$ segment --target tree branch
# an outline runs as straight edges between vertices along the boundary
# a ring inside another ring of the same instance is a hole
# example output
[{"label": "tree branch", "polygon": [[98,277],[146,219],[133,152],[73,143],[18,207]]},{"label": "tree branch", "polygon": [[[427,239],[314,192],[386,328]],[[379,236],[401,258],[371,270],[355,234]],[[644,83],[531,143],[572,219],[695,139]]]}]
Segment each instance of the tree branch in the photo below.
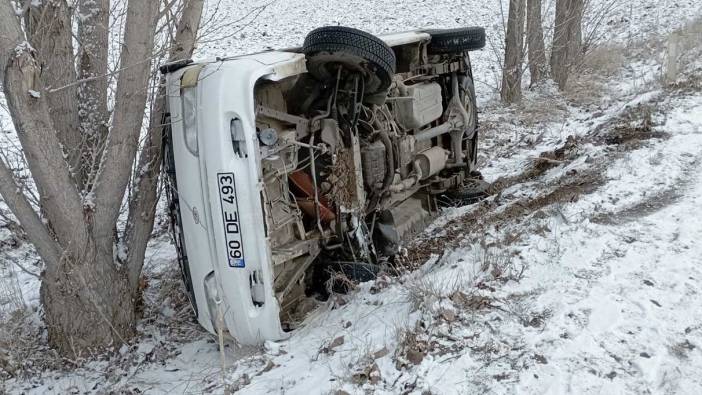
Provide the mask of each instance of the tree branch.
[{"label": "tree branch", "polygon": [[[117,84],[113,122],[113,126],[108,136],[95,185],[93,189],[96,201],[95,226],[96,237],[105,237],[111,234],[116,221],[138,148],[138,140],[143,121],[147,96],[146,89],[149,77],[150,63],[145,62],[138,66],[127,69],[120,74]],[[154,37],[159,4],[155,1],[130,0],[127,5],[127,15],[123,48],[120,61],[121,65],[132,65],[151,56],[154,46]]]},{"label": "tree branch", "polygon": [[[47,100],[41,93],[40,68],[33,55],[33,50],[26,42],[13,8],[10,2],[2,1],[0,5],[0,68],[4,69],[4,81],[3,88],[13,122],[31,172],[37,186],[46,215],[54,228],[61,245],[66,246],[72,243],[84,243],[86,234],[81,202],[64,157],[60,142],[53,126]],[[26,214],[23,220],[32,220]],[[22,223],[20,215],[16,215]]]},{"label": "tree branch", "polygon": [[79,121],[76,109],[78,102],[77,90],[73,89],[56,92],[49,90],[57,86],[64,86],[76,82],[76,74],[74,64],[73,42],[70,9],[65,0],[53,0],[40,2],[27,2],[31,4],[25,15],[25,24],[28,38],[32,46],[36,51],[35,55],[40,71],[40,76],[43,87],[47,88],[46,95],[51,120],[60,141],[68,150],[68,162],[72,168],[77,167],[80,159],[79,145],[81,140],[79,130]]},{"label": "tree branch", "polygon": [[16,218],[19,220],[29,239],[35,247],[47,265],[53,265],[57,264],[60,258],[60,248],[47,229],[22,192],[21,188],[16,184],[11,170],[9,169],[4,161],[0,158],[0,194]]},{"label": "tree branch", "polygon": [[109,115],[107,105],[107,95],[108,83],[107,78],[93,78],[107,74],[108,66],[109,30],[108,32],[110,5],[109,0],[82,0],[79,2],[78,35],[79,48],[78,55],[78,77],[81,82],[78,89],[78,99],[79,129],[82,140],[80,168],[76,169],[79,188],[89,188],[92,181],[91,177],[96,169],[108,131]]}]

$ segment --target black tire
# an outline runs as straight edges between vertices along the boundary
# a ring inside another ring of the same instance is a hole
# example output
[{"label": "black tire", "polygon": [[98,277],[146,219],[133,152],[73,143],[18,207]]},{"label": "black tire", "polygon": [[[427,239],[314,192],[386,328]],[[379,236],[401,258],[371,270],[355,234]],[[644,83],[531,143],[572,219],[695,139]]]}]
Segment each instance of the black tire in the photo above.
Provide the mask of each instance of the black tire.
[{"label": "black tire", "polygon": [[183,59],[185,60],[180,60],[172,62],[167,63],[160,66],[159,69],[160,73],[165,75],[166,74],[176,71],[193,63],[193,59]]},{"label": "black tire", "polygon": [[451,207],[458,207],[477,203],[490,195],[491,184],[479,178],[467,178],[463,183],[461,187],[447,192],[443,197],[441,203],[446,206]]},{"label": "black tire", "polygon": [[316,29],[309,33],[305,39],[302,52],[306,55],[308,71],[316,78],[323,81],[331,81],[336,78],[338,67],[341,66],[350,71],[360,72],[364,75],[365,87],[365,94],[369,95],[386,90],[390,86],[396,67],[396,59],[393,50],[382,40],[366,32],[351,28],[339,26],[329,26]]},{"label": "black tire", "polygon": [[[165,189],[168,206],[168,210],[170,222],[170,226],[177,254],[179,266],[181,270],[182,279],[186,289],[188,298],[197,318],[198,312],[193,285],[185,243],[184,236],[182,230],[181,213],[177,189],[175,163],[173,151],[172,130],[170,126],[166,126],[164,130],[162,150],[162,165],[164,172]],[[170,125],[170,116],[165,116],[162,124]]]},{"label": "black tire", "polygon": [[478,50],[484,48],[486,43],[485,29],[481,27],[464,27],[466,28],[444,29],[440,29],[426,30],[425,32],[431,35],[431,40],[428,47],[428,52],[432,54],[454,53],[458,53],[466,51]]}]

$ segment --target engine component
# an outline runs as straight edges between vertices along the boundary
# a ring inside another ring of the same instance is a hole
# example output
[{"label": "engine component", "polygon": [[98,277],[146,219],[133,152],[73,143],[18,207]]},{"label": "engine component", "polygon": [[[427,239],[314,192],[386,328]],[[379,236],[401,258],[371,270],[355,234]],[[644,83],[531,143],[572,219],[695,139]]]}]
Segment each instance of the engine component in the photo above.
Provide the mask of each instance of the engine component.
[{"label": "engine component", "polygon": [[302,228],[302,222],[301,215],[298,210],[292,208],[294,203],[289,191],[288,178],[287,174],[266,173],[264,180],[264,218],[267,232],[272,248],[276,248],[289,243],[295,240],[296,234]]},{"label": "engine component", "polygon": [[389,189],[393,193],[400,193],[408,190],[413,187],[417,183],[418,179],[417,177],[411,177],[402,179],[398,176]]},{"label": "engine component", "polygon": [[364,204],[366,198],[363,186],[363,180],[361,162],[360,142],[357,135],[351,134],[351,146],[347,153],[346,158],[348,169],[351,170],[346,177],[346,187],[349,194],[348,199],[341,201],[340,206],[342,212],[356,212],[361,210]]},{"label": "engine component", "polygon": [[452,130],[452,125],[447,122],[442,124],[441,124],[432,128],[422,130],[422,131],[414,135],[417,142],[427,141],[439,136],[447,133]]},{"label": "engine component", "polygon": [[296,141],[296,130],[285,130],[280,132],[276,132],[277,138],[276,144],[272,146],[267,146],[263,145],[261,148],[262,168],[264,174],[271,172],[275,172],[281,174],[288,173],[294,170],[298,165],[298,147],[294,144]]},{"label": "engine component", "polygon": [[[315,194],[315,189],[312,178],[308,173],[299,170],[294,172],[290,173],[289,177],[297,189],[301,192],[302,196],[297,195],[297,203],[301,210],[311,217],[316,217],[317,215],[313,198]],[[321,221],[325,223],[328,223],[336,219],[333,212],[330,208],[330,204],[324,199],[321,197],[319,207],[319,213]]]},{"label": "engine component", "polygon": [[399,160],[399,164],[401,168],[409,165],[414,157],[415,149],[415,140],[414,136],[410,135],[406,135],[398,139]]},{"label": "engine component", "polygon": [[462,75],[460,78],[461,81],[462,101],[466,110],[470,117],[470,123],[467,127],[466,136],[464,137],[465,147],[465,159],[468,164],[469,173],[476,169],[477,163],[478,119],[477,106],[473,79]]},{"label": "engine component", "polygon": [[382,249],[382,253],[389,255],[395,254],[401,241],[424,229],[430,219],[431,215],[423,206],[421,200],[414,198],[409,198],[394,208],[381,212],[379,216],[374,235],[375,242],[378,247]]},{"label": "engine component", "polygon": [[259,132],[259,139],[262,144],[269,146],[275,145],[277,143],[278,139],[278,135],[276,130],[272,128],[265,128]]},{"label": "engine component", "polygon": [[341,136],[339,132],[338,123],[333,119],[329,118],[321,119],[321,140],[329,146],[331,152],[336,152],[337,147],[341,146]]},{"label": "engine component", "polygon": [[440,117],[443,112],[441,89],[440,84],[432,82],[425,82],[407,86],[398,80],[398,88],[402,99],[396,101],[394,106],[398,123],[405,129],[414,129],[426,125]]},{"label": "engine component", "polygon": [[[450,132],[451,140],[451,148],[453,155],[453,161],[452,166],[458,167],[463,165],[463,159],[464,153],[462,149],[463,143],[463,138],[467,128],[474,124],[471,120],[471,115],[466,110],[459,93],[458,76],[454,72],[451,77],[453,95],[448,103],[448,107],[446,111],[447,122],[431,128],[425,129],[415,134],[416,141],[425,141]],[[473,127],[470,131],[471,137],[475,130]]]},{"label": "engine component", "polygon": [[436,174],[445,168],[449,155],[448,151],[439,146],[435,146],[418,154],[415,160],[415,162],[421,171],[420,179],[424,180]]},{"label": "engine component", "polygon": [[453,155],[453,165],[460,166],[463,164],[463,156],[464,154],[462,150],[463,141],[463,137],[465,133],[465,128],[472,123],[468,114],[460,97],[458,78],[457,73],[452,73],[451,77],[452,89],[452,96],[448,106],[448,123],[453,125],[451,132],[451,144]]},{"label": "engine component", "polygon": [[372,189],[376,188],[377,184],[382,183],[386,173],[385,159],[386,151],[385,146],[381,141],[377,141],[363,148],[361,152],[361,158],[363,177],[365,185]]}]

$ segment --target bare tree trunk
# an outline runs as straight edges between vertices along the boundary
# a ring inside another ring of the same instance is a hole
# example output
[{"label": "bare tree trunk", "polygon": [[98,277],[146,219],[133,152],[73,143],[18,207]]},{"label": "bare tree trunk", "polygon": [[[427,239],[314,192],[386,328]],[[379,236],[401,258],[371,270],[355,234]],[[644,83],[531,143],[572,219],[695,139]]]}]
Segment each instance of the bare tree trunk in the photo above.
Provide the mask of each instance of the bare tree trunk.
[{"label": "bare tree trunk", "polygon": [[102,152],[102,148],[107,137],[109,116],[107,107],[108,71],[108,56],[109,20],[110,4],[109,0],[81,0],[78,8],[80,15],[78,19],[78,78],[82,81],[78,87],[79,103],[78,112],[80,123],[80,134],[82,138],[81,152],[84,156],[81,160],[82,165],[79,171],[78,183],[81,188],[90,189]]},{"label": "bare tree trunk", "polygon": [[508,21],[506,37],[505,60],[504,65],[501,94],[502,102],[511,103],[519,101],[522,95],[521,86],[522,69],[524,52],[523,48],[524,42],[525,0],[510,0]]},{"label": "bare tree trunk", "polygon": [[540,82],[546,73],[546,55],[543,35],[542,16],[542,0],[527,0],[527,39],[529,66],[531,78],[531,86]]},{"label": "bare tree trunk", "polygon": [[135,302],[129,285],[126,268],[115,265],[113,258],[113,243],[111,239],[102,238],[95,240],[91,238],[87,244],[78,249],[69,249],[57,265],[49,265],[43,274],[40,294],[45,313],[45,319],[50,343],[65,355],[78,355],[85,350],[97,347],[118,346],[133,336],[135,327]]},{"label": "bare tree trunk", "polygon": [[550,60],[551,72],[552,77],[562,90],[564,88],[567,81],[568,49],[568,41],[569,37],[568,28],[568,10],[571,0],[557,0],[556,5],[556,9],[553,40]]},{"label": "bare tree trunk", "polygon": [[[94,250],[83,217],[84,211],[63,155],[59,141],[54,130],[47,99],[43,95],[39,65],[33,55],[34,51],[23,43],[24,39],[10,2],[0,2],[0,66],[5,70],[3,88],[17,133],[31,171],[39,189],[42,205],[54,229],[59,229],[53,236],[45,226],[43,231],[35,229],[40,221],[23,195],[17,192],[13,194],[4,186],[1,190],[13,211],[27,231],[33,234],[29,236],[44,260],[47,268],[42,285],[42,299],[44,303],[51,342],[68,355],[74,349],[93,339],[99,328],[89,337],[90,328],[95,328],[96,321],[78,322],[75,313],[89,310],[95,304],[84,305],[94,293],[86,293],[89,298],[81,298],[83,288],[74,288],[76,271],[60,269]],[[77,333],[75,338],[57,338],[56,333],[72,333],[78,325],[86,327],[85,331]],[[1,163],[3,168],[0,174],[3,182],[13,182],[5,163]],[[109,289],[115,285],[97,281],[91,286]],[[61,287],[64,291],[46,292],[53,286]],[[72,317],[64,312],[69,309]],[[64,315],[60,321],[55,318]]]},{"label": "bare tree trunk", "polygon": [[[166,119],[165,80],[161,78],[161,83],[152,106],[147,140],[141,154],[137,168],[139,172],[134,183],[134,190],[140,191],[138,195],[133,198],[130,203],[129,215],[125,232],[126,243],[129,247],[127,260],[130,271],[130,282],[133,290],[137,292],[139,279],[143,265],[147,243],[153,228],[155,207],[158,201],[157,185],[161,166],[162,144]],[[169,61],[175,61],[190,58],[194,50],[201,17],[204,4],[204,0],[189,0],[186,4],[181,18],[178,25],[174,41],[171,46]]]},{"label": "bare tree trunk", "polygon": [[[135,302],[129,283],[128,268],[115,262],[113,250],[115,239],[114,229],[125,188],[118,179],[110,177],[97,184],[95,192],[95,210],[90,212],[90,236],[87,243],[68,247],[69,257],[61,261],[60,265],[48,268],[45,274],[41,294],[46,313],[46,320],[52,344],[65,352],[76,348],[81,350],[93,345],[119,344],[133,335]],[[108,138],[109,149],[104,160],[107,165],[101,168],[101,175],[112,174],[114,169],[129,172],[135,156],[146,103],[146,90],[151,62],[158,9],[158,2],[132,0],[128,2],[124,43],[126,48],[122,53],[120,66],[123,70],[120,74],[117,86],[114,125]]]},{"label": "bare tree trunk", "polygon": [[[3,53],[1,65],[5,71],[3,89],[18,138],[23,148],[27,162],[38,189],[42,206],[54,229],[71,230],[56,233],[57,239],[64,245],[76,244],[80,245],[85,243],[86,228],[83,219],[83,207],[66,163],[59,139],[54,131],[47,99],[42,93],[39,65],[26,44],[19,28],[15,30],[13,24],[17,24],[16,20],[10,19],[6,25],[4,15],[0,14],[0,48],[5,48],[6,42],[15,43],[10,48],[14,49]],[[10,18],[14,18],[14,11]]]},{"label": "bare tree trunk", "polygon": [[584,5],[583,0],[557,0],[553,42],[550,62],[552,77],[562,91],[566,88],[568,77],[571,70],[580,60],[582,53],[582,23],[583,9]]},{"label": "bare tree trunk", "polygon": [[[113,118],[93,188],[82,195],[78,192],[82,181],[73,177],[70,170],[93,164],[84,153],[95,148],[83,146],[83,154],[70,158],[72,164],[66,162],[63,147],[69,149],[68,141],[83,132],[106,132],[107,106],[107,84],[96,77],[106,74],[106,14],[109,4],[107,0],[81,2],[82,11],[98,13],[84,16],[79,29],[81,82],[75,74],[72,46],[72,28],[65,0],[46,0],[29,11],[25,24],[36,40],[36,47],[28,44],[12,2],[0,0],[0,67],[4,92],[15,128],[40,196],[40,204],[51,227],[40,216],[17,184],[7,164],[0,157],[0,193],[25,230],[45,263],[41,292],[50,343],[65,355],[73,356],[91,348],[118,345],[134,334],[136,293],[146,245],[152,228],[160,160],[161,119],[164,111],[163,96],[153,106],[149,139],[140,157],[144,172],[135,182],[142,190],[140,197],[129,204],[130,211],[124,237],[128,242],[127,259],[117,243],[116,221],[136,155],[146,104],[148,82],[154,56],[154,41],[160,2],[135,0],[128,2]],[[171,56],[176,59],[192,54],[204,0],[186,0],[186,5],[176,35],[180,43]],[[80,105],[76,86],[81,88]]]},{"label": "bare tree trunk", "polygon": [[72,39],[71,19],[70,10],[65,0],[49,0],[42,2],[31,2],[26,14],[25,20],[29,41],[36,52],[35,56],[39,64],[41,81],[46,91],[47,101],[49,108],[50,117],[56,129],[59,141],[66,147],[69,163],[74,170],[78,165],[80,154],[80,139],[78,114],[75,110],[78,102],[77,91],[75,86],[76,76]]},{"label": "bare tree trunk", "polygon": [[569,19],[570,23],[570,33],[569,48],[568,48],[570,64],[569,71],[575,67],[579,66],[583,56],[583,47],[582,28],[584,8],[584,0],[571,0],[570,17]]},{"label": "bare tree trunk", "polygon": [[95,231],[97,237],[111,237],[116,222],[138,149],[138,139],[144,117],[147,97],[147,88],[151,66],[155,30],[159,8],[158,2],[130,0],[128,4],[124,43],[126,49],[121,53],[120,64],[121,71],[117,86],[114,113],[111,130],[105,146],[102,162],[110,164],[101,166],[94,185],[95,204],[99,208],[95,213]]}]

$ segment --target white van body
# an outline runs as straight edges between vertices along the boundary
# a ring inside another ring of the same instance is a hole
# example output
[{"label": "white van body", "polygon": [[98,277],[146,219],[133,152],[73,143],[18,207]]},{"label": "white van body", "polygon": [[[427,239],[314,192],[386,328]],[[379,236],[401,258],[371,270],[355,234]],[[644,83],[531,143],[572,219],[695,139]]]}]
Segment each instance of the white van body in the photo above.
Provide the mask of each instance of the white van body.
[{"label": "white van body", "polygon": [[[266,194],[262,164],[267,160],[278,160],[275,155],[262,156],[265,150],[257,129],[257,105],[254,92],[257,84],[282,81],[307,72],[306,56],[296,48],[193,63],[166,74],[168,108],[170,115],[170,153],[173,157],[175,177],[170,186],[176,192],[179,222],[175,230],[182,243],[181,249],[186,258],[189,292],[199,323],[210,332],[215,333],[220,329],[229,334],[240,344],[259,344],[263,341],[285,339],[288,335],[281,324],[280,292],[274,289],[275,265],[301,255],[316,257],[320,249],[319,238],[297,240],[293,251],[280,247],[272,248],[265,211]],[[431,35],[420,30],[379,36],[390,47],[426,44],[431,40]]]}]

